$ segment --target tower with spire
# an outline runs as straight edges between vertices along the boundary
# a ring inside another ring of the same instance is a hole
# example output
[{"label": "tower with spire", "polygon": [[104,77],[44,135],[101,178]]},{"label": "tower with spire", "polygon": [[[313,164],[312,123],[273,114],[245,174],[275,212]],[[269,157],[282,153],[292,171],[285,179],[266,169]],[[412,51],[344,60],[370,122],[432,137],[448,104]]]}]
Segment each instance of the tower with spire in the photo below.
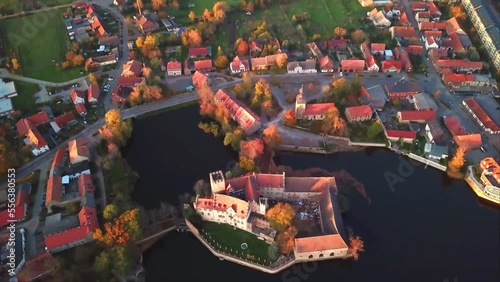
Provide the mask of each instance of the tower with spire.
[{"label": "tower with spire", "polygon": [[303,117],[306,106],[306,102],[304,98],[303,97],[303,83],[299,91],[299,93],[296,97],[295,109],[295,113],[296,119],[302,119]]}]

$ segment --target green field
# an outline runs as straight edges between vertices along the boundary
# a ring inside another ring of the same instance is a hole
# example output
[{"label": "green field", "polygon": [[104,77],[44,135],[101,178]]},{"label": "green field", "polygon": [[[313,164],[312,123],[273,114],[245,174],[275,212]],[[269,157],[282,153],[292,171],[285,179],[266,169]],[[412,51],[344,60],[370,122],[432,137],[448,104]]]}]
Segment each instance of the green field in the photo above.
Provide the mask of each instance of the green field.
[{"label": "green field", "polygon": [[34,94],[40,90],[40,87],[36,84],[29,83],[20,81],[14,81],[18,96],[12,98],[12,101],[14,110],[21,110],[23,114],[26,113],[36,113],[36,105],[35,101]]},{"label": "green field", "polygon": [[24,76],[54,82],[64,82],[81,76],[79,67],[62,71],[57,70],[53,61],[60,62],[64,60],[64,56],[71,46],[64,23],[62,16],[63,9],[50,11],[28,16],[9,19],[2,22],[7,39],[10,47],[15,49],[19,57]]}]

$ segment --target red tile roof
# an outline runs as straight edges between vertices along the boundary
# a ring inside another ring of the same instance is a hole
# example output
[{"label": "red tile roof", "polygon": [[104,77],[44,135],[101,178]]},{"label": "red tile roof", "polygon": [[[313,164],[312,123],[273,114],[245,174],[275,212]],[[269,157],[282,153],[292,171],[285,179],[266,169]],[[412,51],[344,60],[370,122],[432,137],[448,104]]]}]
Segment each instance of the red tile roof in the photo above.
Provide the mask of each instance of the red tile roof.
[{"label": "red tile roof", "polygon": [[201,72],[197,71],[193,74],[192,78],[193,86],[196,87],[200,87],[208,82],[208,77],[204,74]]},{"label": "red tile roof", "polygon": [[454,33],[458,32],[460,33],[464,33],[457,20],[454,16],[453,18],[451,18],[447,21],[446,22],[446,29],[449,36]]},{"label": "red tile roof", "polygon": [[479,148],[482,146],[482,138],[481,134],[477,133],[479,134],[475,134],[457,135],[452,138],[459,147],[463,147],[466,151],[469,150]]},{"label": "red tile roof", "polygon": [[312,237],[298,238],[295,239],[295,248],[298,253],[314,253],[322,251],[326,251],[342,249],[347,249],[348,247],[342,237],[338,234],[333,234],[331,235],[325,235]]},{"label": "red tile roof", "polygon": [[371,117],[373,113],[373,112],[370,106],[364,105],[360,106],[358,106],[350,107],[346,108],[346,112],[348,112],[350,117],[353,118],[357,118],[370,116]]},{"label": "red tile roof", "polygon": [[37,131],[39,130],[35,128],[33,129],[28,131],[27,136],[27,137],[36,147],[38,149],[42,148],[48,145],[46,141],[39,131]]},{"label": "red tile roof", "polygon": [[62,161],[64,156],[65,156],[65,148],[61,148],[57,150],[54,156],[54,158],[52,162],[51,167],[52,168],[62,165]]},{"label": "red tile roof", "polygon": [[451,84],[455,86],[461,86],[463,82],[475,81],[474,80],[474,75],[470,74],[462,74],[450,73],[446,73],[448,74],[443,74],[443,81],[447,84]]},{"label": "red tile roof", "polygon": [[222,211],[226,211],[230,209],[234,210],[236,216],[240,218],[246,218],[250,210],[247,202],[238,198],[222,194],[216,194],[209,198],[198,198],[196,202],[196,209],[204,209]]},{"label": "red tile roof", "polygon": [[353,59],[345,59],[341,61],[341,67],[347,69],[364,69],[365,65],[365,60]]},{"label": "red tile roof", "polygon": [[83,196],[90,192],[94,192],[95,190],[92,179],[92,176],[88,174],[82,174],[78,179],[78,186],[80,195]]},{"label": "red tile roof", "polygon": [[93,99],[97,100],[99,97],[100,92],[99,91],[99,87],[97,85],[93,84],[87,89],[88,95],[88,101],[91,101]]},{"label": "red tile roof", "polygon": [[386,136],[392,138],[396,138],[411,139],[415,139],[417,133],[415,132],[410,131],[394,130],[386,130]]},{"label": "red tile roof", "polygon": [[76,104],[75,107],[76,110],[79,115],[83,115],[83,114],[87,113],[87,111],[85,105],[86,104],[80,103],[78,104]]},{"label": "red tile roof", "polygon": [[415,3],[411,4],[411,9],[414,11],[428,10],[429,7],[428,7],[427,3],[422,3],[418,2],[420,3]]},{"label": "red tile roof", "polygon": [[431,36],[437,38],[441,38],[442,36],[442,31],[440,30],[428,30],[424,31],[424,37],[429,37]]},{"label": "red tile roof", "polygon": [[142,77],[119,77],[118,80],[118,86],[127,87],[133,87],[138,85],[144,81],[144,78]]},{"label": "red tile roof", "polygon": [[245,70],[249,70],[250,69],[249,65],[249,61],[247,60],[240,60],[238,56],[236,56],[231,63],[230,68],[233,70],[240,70],[242,65],[243,65]]},{"label": "red tile roof", "polygon": [[70,162],[73,163],[74,162],[76,158],[80,157],[89,158],[90,154],[87,146],[88,142],[84,139],[79,138],[81,139],[74,139],[68,142],[68,149],[70,158]]},{"label": "red tile roof", "polygon": [[47,113],[44,111],[42,111],[36,114],[28,117],[26,119],[33,123],[34,126],[37,126],[44,123],[49,122],[49,118]]},{"label": "red tile roof", "polygon": [[205,60],[195,61],[194,64],[195,69],[198,70],[208,70],[213,68],[212,61],[211,59],[207,59]]},{"label": "red tile roof", "polygon": [[180,70],[182,69],[181,64],[180,62],[176,61],[171,61],[169,62],[168,62],[166,66],[167,70],[167,71],[176,70]]},{"label": "red tile roof", "polygon": [[453,50],[458,52],[460,51],[464,51],[465,49],[461,41],[458,33],[452,33],[454,34],[450,34],[449,36],[451,40],[453,48]]},{"label": "red tile roof", "polygon": [[496,160],[491,157],[488,157],[481,160],[480,165],[482,169],[488,171],[495,180],[499,183],[500,183],[500,166]]},{"label": "red tile roof", "polygon": [[395,37],[407,38],[411,38],[416,37],[416,30],[412,27],[404,27],[394,26],[393,29],[393,33]]},{"label": "red tile roof", "polygon": [[379,43],[371,43],[370,47],[372,51],[376,51],[383,52],[385,51],[385,44]]},{"label": "red tile roof", "polygon": [[420,30],[446,30],[447,24],[446,22],[420,22],[419,25]]},{"label": "red tile roof", "polygon": [[468,133],[465,128],[458,119],[454,116],[449,116],[445,118],[444,119],[444,123],[445,125],[452,134],[453,136],[462,135],[467,135]]},{"label": "red tile roof", "polygon": [[459,60],[448,60],[442,59],[444,60],[436,60],[435,63],[437,67],[442,68],[467,68],[479,70],[483,68],[483,62],[478,62]]},{"label": "red tile roof", "polygon": [[493,131],[500,131],[500,128],[491,118],[485,111],[481,105],[477,102],[475,98],[467,98],[463,100],[469,108],[476,116],[485,127],[490,129]]},{"label": "red tile roof", "polygon": [[85,92],[83,91],[77,90],[75,89],[74,88],[70,94],[70,97],[73,103],[74,102],[79,98],[83,98],[83,100],[85,96]]},{"label": "red tile roof", "polygon": [[76,120],[74,114],[71,112],[67,112],[55,118],[54,121],[59,127],[63,127],[69,123]]},{"label": "red tile roof", "polygon": [[188,55],[190,57],[205,57],[209,55],[208,52],[208,48],[206,47],[201,47],[199,48],[189,48]]},{"label": "red tile roof", "polygon": [[21,220],[25,218],[26,204],[21,204],[17,206],[16,205],[14,212],[14,218],[10,217],[10,213],[8,208],[0,212],[0,228],[2,228],[5,226],[9,225],[11,220],[17,220],[15,221]]},{"label": "red tile roof", "polygon": [[335,68],[333,60],[328,56],[325,56],[321,58],[319,62],[320,69],[333,69]]},{"label": "red tile roof", "polygon": [[142,71],[143,65],[141,62],[135,60],[131,60],[124,64],[122,68],[122,76],[135,76],[135,77],[139,76]]},{"label": "red tile roof", "polygon": [[304,116],[324,115],[328,109],[332,109],[330,108],[335,107],[335,103],[319,103],[317,104],[307,104],[305,109],[304,112]]},{"label": "red tile roof", "polygon": [[434,120],[436,117],[436,113],[435,111],[427,110],[423,110],[421,111],[402,111],[398,113],[401,117],[401,121],[420,121],[422,120],[427,121]]},{"label": "red tile roof", "polygon": [[402,68],[403,64],[402,62],[391,60],[387,60],[382,62],[382,70],[383,72],[391,70],[391,71],[395,71],[400,72]]},{"label": "red tile roof", "polygon": [[260,120],[253,112],[246,108],[242,106],[222,90],[218,90],[215,96],[215,100],[219,103],[225,106],[230,112],[233,119],[246,131],[253,129],[260,124]]},{"label": "red tile roof", "polygon": [[436,48],[434,48],[430,50],[430,56],[434,59],[438,59],[447,58],[448,54],[448,50],[446,49]]},{"label": "red tile roof", "polygon": [[46,196],[46,200],[45,204],[48,205],[53,201],[57,202],[61,202],[62,200],[62,192],[64,188],[62,184],[62,180],[61,176],[53,175],[47,181]]},{"label": "red tile roof", "polygon": [[409,54],[416,55],[420,55],[425,47],[418,45],[410,45],[407,47],[407,51]]}]

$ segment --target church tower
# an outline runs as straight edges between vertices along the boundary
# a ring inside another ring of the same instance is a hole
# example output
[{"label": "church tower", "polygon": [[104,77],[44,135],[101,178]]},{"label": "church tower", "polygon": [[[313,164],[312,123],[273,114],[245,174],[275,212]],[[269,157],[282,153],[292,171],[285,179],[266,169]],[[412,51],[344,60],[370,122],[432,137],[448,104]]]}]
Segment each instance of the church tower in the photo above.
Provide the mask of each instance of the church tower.
[{"label": "church tower", "polygon": [[306,107],[306,102],[304,98],[303,97],[303,85],[302,85],[296,98],[295,112],[296,118],[297,119],[303,119],[304,112]]},{"label": "church tower", "polygon": [[212,194],[216,194],[219,193],[224,192],[226,187],[225,183],[225,179],[223,174],[222,171],[218,171],[210,173],[210,182],[211,186]]}]

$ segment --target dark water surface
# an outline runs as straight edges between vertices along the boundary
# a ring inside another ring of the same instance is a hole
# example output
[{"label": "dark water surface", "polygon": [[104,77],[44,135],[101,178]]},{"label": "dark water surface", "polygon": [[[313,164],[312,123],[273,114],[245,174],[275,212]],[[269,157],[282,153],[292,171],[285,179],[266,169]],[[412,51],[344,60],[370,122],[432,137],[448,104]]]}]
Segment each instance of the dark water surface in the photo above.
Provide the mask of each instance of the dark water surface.
[{"label": "dark water surface", "polygon": [[[398,155],[385,150],[367,151],[352,153],[342,153],[330,156],[282,153],[277,156],[277,163],[297,169],[319,167],[332,171],[344,169],[365,185],[371,204],[355,192],[347,191],[351,209],[344,216],[344,225],[363,238],[366,252],[362,253],[359,261],[345,260],[327,261],[296,266],[280,274],[268,275],[228,262],[220,261],[190,234],[170,234],[155,244],[143,257],[147,281],[281,281],[285,282],[320,281],[500,281],[499,211],[479,202],[464,181],[452,181],[437,170],[412,163],[413,173],[402,175],[405,182],[395,184],[392,190],[385,177],[392,173],[398,175],[398,166],[407,162]],[[133,137],[124,154],[132,167],[141,177],[133,196],[134,200],[147,207],[153,207],[161,201],[176,203],[180,193],[191,192],[195,181],[202,178],[208,179],[208,172],[221,169],[225,171],[235,157],[235,153],[223,146],[222,141],[203,133],[196,125],[201,119],[196,105],[135,121]]]}]

